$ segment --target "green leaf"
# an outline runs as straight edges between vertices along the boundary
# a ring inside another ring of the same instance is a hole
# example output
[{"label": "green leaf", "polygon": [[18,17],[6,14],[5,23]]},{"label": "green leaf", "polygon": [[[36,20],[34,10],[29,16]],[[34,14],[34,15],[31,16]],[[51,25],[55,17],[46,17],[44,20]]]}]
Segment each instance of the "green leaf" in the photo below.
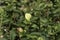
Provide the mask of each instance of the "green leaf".
[{"label": "green leaf", "polygon": [[15,31],[14,30],[13,28],[10,32],[10,39],[13,40],[15,39],[16,35]]}]

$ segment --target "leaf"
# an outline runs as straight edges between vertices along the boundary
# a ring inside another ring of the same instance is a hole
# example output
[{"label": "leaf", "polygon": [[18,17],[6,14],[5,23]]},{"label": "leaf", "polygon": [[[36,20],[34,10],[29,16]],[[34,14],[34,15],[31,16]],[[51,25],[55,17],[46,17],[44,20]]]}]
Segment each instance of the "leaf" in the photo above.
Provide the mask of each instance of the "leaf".
[{"label": "leaf", "polygon": [[39,37],[37,40],[45,40],[43,37]]},{"label": "leaf", "polygon": [[16,34],[14,30],[14,29],[10,31],[10,39],[13,40],[15,39],[16,35]]}]

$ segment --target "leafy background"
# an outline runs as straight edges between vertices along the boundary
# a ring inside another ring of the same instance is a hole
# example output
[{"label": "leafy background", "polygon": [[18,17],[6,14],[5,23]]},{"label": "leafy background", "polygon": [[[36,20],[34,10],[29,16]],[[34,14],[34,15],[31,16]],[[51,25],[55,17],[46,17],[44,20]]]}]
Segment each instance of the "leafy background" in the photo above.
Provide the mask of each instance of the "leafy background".
[{"label": "leafy background", "polygon": [[60,0],[0,0],[0,40],[60,40]]}]

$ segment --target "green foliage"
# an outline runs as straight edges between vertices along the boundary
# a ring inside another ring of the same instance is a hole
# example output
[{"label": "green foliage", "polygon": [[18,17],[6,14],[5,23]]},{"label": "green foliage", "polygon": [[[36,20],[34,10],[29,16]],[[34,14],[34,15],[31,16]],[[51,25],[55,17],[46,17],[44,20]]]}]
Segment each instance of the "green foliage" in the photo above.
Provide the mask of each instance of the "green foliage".
[{"label": "green foliage", "polygon": [[60,40],[60,0],[0,0],[0,40]]}]

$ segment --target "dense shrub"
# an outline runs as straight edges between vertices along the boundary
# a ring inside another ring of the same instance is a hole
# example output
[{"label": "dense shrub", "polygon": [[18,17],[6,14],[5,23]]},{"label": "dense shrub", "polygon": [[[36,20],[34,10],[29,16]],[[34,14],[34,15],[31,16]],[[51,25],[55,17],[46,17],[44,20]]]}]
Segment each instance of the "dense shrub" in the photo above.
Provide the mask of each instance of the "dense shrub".
[{"label": "dense shrub", "polygon": [[60,0],[0,0],[0,40],[60,40]]}]

